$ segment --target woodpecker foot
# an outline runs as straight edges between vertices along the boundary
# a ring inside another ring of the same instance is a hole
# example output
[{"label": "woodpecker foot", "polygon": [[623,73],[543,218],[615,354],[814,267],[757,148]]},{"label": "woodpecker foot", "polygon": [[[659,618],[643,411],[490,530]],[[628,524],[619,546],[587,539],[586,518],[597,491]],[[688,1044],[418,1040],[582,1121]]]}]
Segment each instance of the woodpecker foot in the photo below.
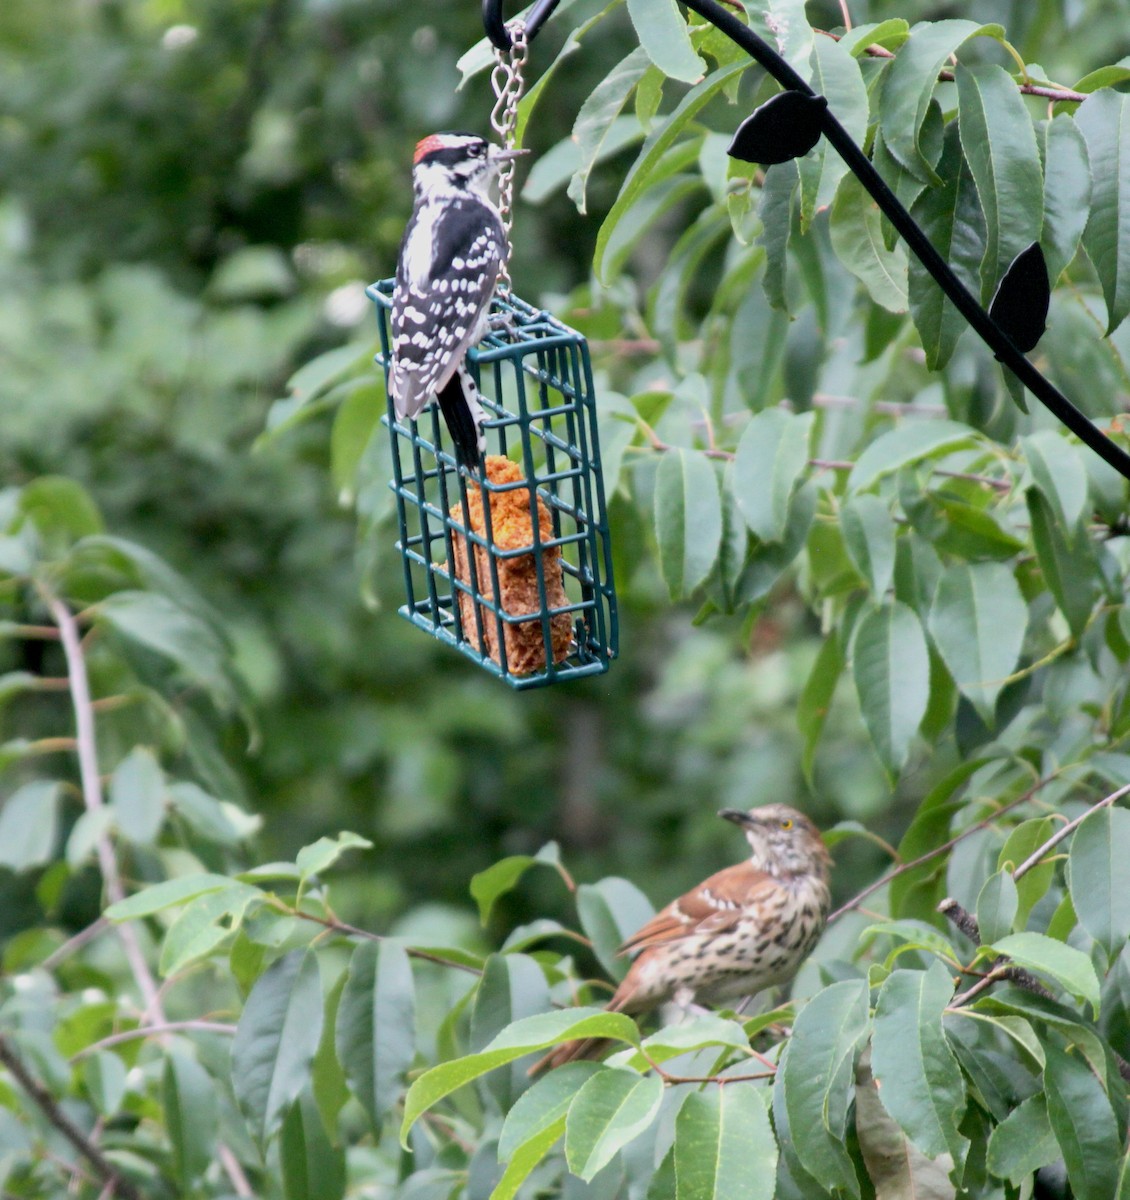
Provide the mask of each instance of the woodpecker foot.
[{"label": "woodpecker foot", "polygon": [[504,333],[507,340],[512,342],[518,340],[518,328],[512,313],[502,311],[492,313],[489,318],[488,326],[491,333],[497,334]]}]

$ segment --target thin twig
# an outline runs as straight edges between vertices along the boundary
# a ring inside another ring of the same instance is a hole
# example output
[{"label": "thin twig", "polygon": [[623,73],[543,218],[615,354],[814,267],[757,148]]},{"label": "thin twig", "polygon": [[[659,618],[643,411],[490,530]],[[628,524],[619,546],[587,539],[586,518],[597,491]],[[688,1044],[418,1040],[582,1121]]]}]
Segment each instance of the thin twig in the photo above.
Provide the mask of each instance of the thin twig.
[{"label": "thin twig", "polygon": [[[77,748],[84,806],[89,813],[98,813],[105,808],[98,763],[94,711],[78,623],[66,604],[51,592],[44,590],[43,595],[58,629],[66,659],[76,724]],[[158,994],[158,988],[140,945],[134,926],[127,922],[116,927],[134,979],[141,993],[147,1018],[158,1024],[165,1024],[165,1017]],[[96,851],[107,894],[111,903],[120,902],[126,895],[112,841],[104,832],[97,840]]]},{"label": "thin twig", "polygon": [[829,924],[856,908],[868,896],[890,883],[893,879],[946,853],[966,838],[990,825],[1006,813],[1032,799],[1035,794],[1054,779],[1054,775],[1039,780],[1017,798],[996,810],[984,819],[972,825],[942,845],[927,852],[915,859],[902,864],[863,889],[854,897],[830,915],[828,919]]},{"label": "thin twig", "polygon": [[997,982],[1007,977],[1009,973],[1009,967],[1002,965],[993,969],[966,991],[954,997],[948,1007],[953,1008],[958,1008],[966,1005]]},{"label": "thin twig", "polygon": [[110,924],[105,917],[99,916],[92,923],[73,935],[48,956],[40,965],[42,969],[49,972],[53,970],[72,954],[110,928]]},{"label": "thin twig", "polygon": [[[315,914],[300,910],[293,909],[281,904],[280,909],[295,917],[318,924],[331,931],[376,942],[385,940],[382,936],[344,922],[335,917],[321,917]],[[461,970],[478,976],[482,976],[482,969],[413,947],[405,947],[405,953],[410,957]]]},{"label": "thin twig", "polygon": [[254,1192],[234,1152],[224,1143],[219,1143],[218,1148],[218,1155],[220,1162],[238,1197],[254,1199]]},{"label": "thin twig", "polygon": [[1013,871],[1013,879],[1017,880],[1038,864],[1047,853],[1063,840],[1089,816],[1098,809],[1112,805],[1123,796],[1130,792],[1130,783],[1094,804],[1080,816],[1062,826],[1059,830]]},{"label": "thin twig", "polygon": [[[995,981],[1001,979],[1013,982],[1023,989],[1048,999],[1054,999],[1053,993],[1043,985],[1034,974],[1022,967],[1012,965],[1007,955],[998,955],[992,961],[987,972],[981,973],[981,982],[953,1001],[953,1008],[966,1003]],[[949,896],[938,905],[937,911],[945,916],[976,946],[982,946],[981,934],[977,919],[953,898]],[[963,967],[963,973],[968,974],[974,973],[971,967]]]},{"label": "thin twig", "polygon": [[29,624],[4,623],[0,629],[3,636],[20,638],[26,640],[59,640],[59,630],[53,626],[45,626]]},{"label": "thin twig", "polygon": [[[1018,83],[1017,88],[1021,93],[1046,98],[1056,102],[1065,102],[1082,103],[1088,98],[1087,94],[1064,88],[1051,87],[1027,83]],[[888,59],[896,58],[895,53],[877,44],[870,44],[866,49],[867,56]],[[954,82],[954,71],[944,70],[939,72],[938,81]],[[838,41],[840,36],[824,30],[813,31]]]},{"label": "thin twig", "polygon": [[125,1200],[143,1200],[141,1193],[127,1180],[122,1177],[114,1166],[61,1109],[49,1091],[29,1072],[4,1035],[0,1033],[0,1060],[47,1119],[67,1140],[94,1171],[98,1179],[108,1190],[106,1194]]},{"label": "thin twig", "polygon": [[143,1025],[110,1035],[81,1049],[71,1056],[71,1061],[77,1061],[94,1052],[125,1042],[182,1031],[209,1032],[234,1036],[237,1027],[233,1024],[199,1019],[189,1019],[180,1021],[173,1021],[160,1025]]}]

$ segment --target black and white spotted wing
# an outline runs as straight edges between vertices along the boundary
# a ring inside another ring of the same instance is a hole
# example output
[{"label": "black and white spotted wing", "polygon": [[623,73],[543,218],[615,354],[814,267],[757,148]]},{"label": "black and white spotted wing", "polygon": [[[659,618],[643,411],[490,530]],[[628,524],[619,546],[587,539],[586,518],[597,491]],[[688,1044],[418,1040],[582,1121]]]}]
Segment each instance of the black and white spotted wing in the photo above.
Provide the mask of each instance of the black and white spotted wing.
[{"label": "black and white spotted wing", "polygon": [[398,418],[413,417],[452,378],[468,350],[484,334],[505,240],[498,213],[471,195],[439,201],[423,200],[413,213],[402,244],[392,303],[392,356],[390,386]]}]

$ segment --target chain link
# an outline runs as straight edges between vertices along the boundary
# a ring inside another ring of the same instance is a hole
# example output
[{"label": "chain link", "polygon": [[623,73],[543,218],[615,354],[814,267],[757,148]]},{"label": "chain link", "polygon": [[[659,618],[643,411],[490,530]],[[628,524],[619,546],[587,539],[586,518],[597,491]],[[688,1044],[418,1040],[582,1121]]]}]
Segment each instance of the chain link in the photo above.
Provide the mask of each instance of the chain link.
[{"label": "chain link", "polygon": [[[514,21],[506,26],[512,45],[507,54],[495,48],[496,63],[492,71],[491,83],[496,99],[491,115],[491,125],[505,149],[514,149],[518,104],[526,87],[523,72],[528,56],[528,42],[524,22]],[[499,172],[499,210],[506,238],[505,255],[499,269],[498,288],[508,294],[512,289],[508,266],[512,247],[511,239],[515,162],[512,158],[504,164]]]}]

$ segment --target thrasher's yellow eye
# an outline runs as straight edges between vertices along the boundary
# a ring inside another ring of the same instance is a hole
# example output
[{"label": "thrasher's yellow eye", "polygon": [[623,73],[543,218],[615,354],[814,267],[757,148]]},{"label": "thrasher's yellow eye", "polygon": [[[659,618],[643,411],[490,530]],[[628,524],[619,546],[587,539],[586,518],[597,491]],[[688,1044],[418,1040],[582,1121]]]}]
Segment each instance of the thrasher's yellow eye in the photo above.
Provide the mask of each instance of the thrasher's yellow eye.
[{"label": "thrasher's yellow eye", "polygon": [[792,828],[794,823],[792,819],[785,818],[780,821],[780,827],[784,830],[788,830]]}]

